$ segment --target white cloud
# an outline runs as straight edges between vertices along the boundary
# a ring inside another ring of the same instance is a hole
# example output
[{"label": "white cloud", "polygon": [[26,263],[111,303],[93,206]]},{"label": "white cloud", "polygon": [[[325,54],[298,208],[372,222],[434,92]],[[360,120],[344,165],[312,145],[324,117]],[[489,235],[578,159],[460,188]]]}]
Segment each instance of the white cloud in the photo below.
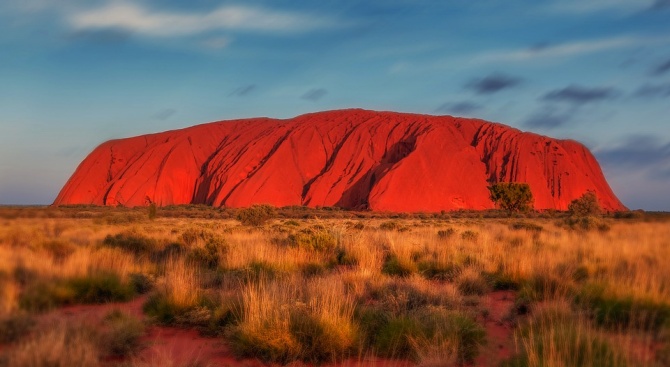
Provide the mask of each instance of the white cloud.
[{"label": "white cloud", "polygon": [[449,69],[458,70],[468,66],[474,66],[505,63],[518,63],[537,62],[544,59],[554,62],[560,62],[572,58],[600,52],[649,45],[670,44],[670,36],[647,36],[627,35],[609,38],[586,40],[578,40],[562,43],[541,45],[533,47],[523,48],[493,50],[469,54],[464,54],[426,63],[413,63],[405,61],[399,61],[391,65],[387,72],[391,74],[423,72],[433,70],[444,70]]},{"label": "white cloud", "polygon": [[197,13],[158,11],[151,10],[130,2],[113,2],[101,7],[90,10],[79,10],[68,15],[67,21],[71,27],[77,30],[86,29],[117,28],[140,34],[151,36],[183,36],[218,30],[232,30],[278,32],[301,32],[337,26],[335,22],[330,19],[302,13],[273,10],[260,7],[238,6],[222,6],[209,12]]},{"label": "white cloud", "polygon": [[604,51],[649,44],[664,43],[670,41],[669,37],[650,37],[628,36],[620,36],[611,38],[591,40],[584,40],[558,44],[554,45],[547,45],[522,49],[502,50],[486,52],[476,55],[472,58],[473,62],[483,63],[506,62],[520,62],[544,58],[564,58],[582,55]]},{"label": "white cloud", "polygon": [[629,13],[650,8],[654,4],[654,0],[560,0],[554,2],[545,8],[547,12],[577,15],[601,12],[606,12]]}]

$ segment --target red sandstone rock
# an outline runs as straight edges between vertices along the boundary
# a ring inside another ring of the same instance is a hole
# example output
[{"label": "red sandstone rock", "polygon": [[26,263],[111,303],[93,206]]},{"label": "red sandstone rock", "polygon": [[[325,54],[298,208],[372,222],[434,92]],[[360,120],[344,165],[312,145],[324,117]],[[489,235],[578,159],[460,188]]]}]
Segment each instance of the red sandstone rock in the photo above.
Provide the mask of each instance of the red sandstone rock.
[{"label": "red sandstone rock", "polygon": [[178,204],[205,204],[217,206],[242,207],[254,204],[325,206],[403,212],[493,208],[487,187],[491,182],[526,182],[530,184],[535,200],[535,208],[565,210],[570,202],[588,190],[595,191],[603,208],[612,211],[626,209],[610,189],[596,160],[584,146],[574,141],[553,139],[481,120],[361,110],[342,110],[309,114],[286,120],[278,120],[263,118],[216,122],[168,132],[110,141],[99,146],[82,162],[55,200],[54,205],[83,204],[140,206],[153,202],[160,206]]}]

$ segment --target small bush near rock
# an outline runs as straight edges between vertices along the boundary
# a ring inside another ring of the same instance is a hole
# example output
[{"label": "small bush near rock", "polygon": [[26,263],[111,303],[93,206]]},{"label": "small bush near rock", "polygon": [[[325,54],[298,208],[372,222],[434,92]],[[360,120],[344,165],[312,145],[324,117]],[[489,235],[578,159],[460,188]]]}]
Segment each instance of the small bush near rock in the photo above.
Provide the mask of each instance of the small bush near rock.
[{"label": "small bush near rock", "polygon": [[268,220],[273,218],[276,214],[276,210],[273,206],[262,204],[264,205],[255,205],[245,209],[240,210],[237,215],[236,219],[240,221],[243,225],[252,226],[260,226],[266,223]]}]

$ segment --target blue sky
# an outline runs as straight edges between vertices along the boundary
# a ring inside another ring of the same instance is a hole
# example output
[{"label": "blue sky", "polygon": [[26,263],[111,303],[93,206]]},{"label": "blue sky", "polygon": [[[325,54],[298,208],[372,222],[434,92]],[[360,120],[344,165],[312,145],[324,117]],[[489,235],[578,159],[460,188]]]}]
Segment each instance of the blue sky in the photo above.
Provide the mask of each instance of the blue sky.
[{"label": "blue sky", "polygon": [[286,118],[313,111],[357,107],[382,110],[477,117],[560,138],[571,138],[583,142],[596,154],[613,189],[628,207],[670,211],[670,0],[548,0],[544,1],[498,0],[365,0],[232,1],[206,0],[3,0],[0,4],[0,204],[49,204],[82,159],[98,144],[109,139],[179,128],[216,120],[263,116]]}]

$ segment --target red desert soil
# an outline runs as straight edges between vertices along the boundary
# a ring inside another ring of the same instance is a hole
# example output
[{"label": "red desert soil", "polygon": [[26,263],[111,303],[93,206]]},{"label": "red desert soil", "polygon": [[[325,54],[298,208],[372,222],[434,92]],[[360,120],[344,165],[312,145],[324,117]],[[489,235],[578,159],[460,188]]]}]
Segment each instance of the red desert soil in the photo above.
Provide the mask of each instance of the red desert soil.
[{"label": "red desert soil", "polygon": [[475,360],[474,366],[478,367],[493,366],[497,366],[502,361],[510,357],[514,354],[513,336],[513,326],[507,319],[514,303],[515,296],[513,291],[497,291],[486,295],[484,303],[490,314],[483,320],[479,320],[485,327],[487,334],[487,344],[483,346],[480,351],[480,355]]},{"label": "red desert soil", "polygon": [[[255,359],[240,359],[236,358],[228,345],[221,338],[201,336],[197,330],[152,325],[148,327],[140,342],[145,346],[133,360],[140,364],[147,363],[151,365],[163,365],[168,362],[170,366],[198,365],[216,367],[220,366],[233,367],[265,367],[270,365]],[[64,307],[43,316],[41,322],[47,325],[53,321],[78,322],[84,322],[89,325],[101,324],[104,317],[113,310],[119,310],[143,320],[147,320],[142,311],[142,306],[146,301],[147,297],[143,296],[126,303],[113,303],[97,305],[80,305]],[[335,364],[322,364],[323,367],[350,367],[359,366],[382,367],[409,367],[415,365],[408,361],[373,358],[357,358]],[[106,361],[112,366],[124,360],[115,359]],[[310,366],[299,362],[294,362],[290,366]]]},{"label": "red desert soil", "polygon": [[[237,359],[221,338],[207,337],[201,336],[197,330],[158,326],[149,326],[141,342],[146,346],[135,359],[141,362],[152,362],[169,361],[174,365],[184,365],[196,361],[207,366],[219,366],[262,367],[267,365],[255,359]],[[509,313],[514,301],[514,293],[510,291],[498,291],[485,296],[483,304],[489,311],[488,318],[481,320],[487,331],[487,344],[483,346],[473,366],[478,367],[497,365],[503,360],[511,356],[513,352],[513,328],[505,319]],[[142,312],[142,306],[147,297],[140,297],[130,302],[98,305],[80,305],[61,308],[44,316],[41,322],[64,321],[78,321],[93,325],[100,323],[107,313],[117,309],[144,320],[145,316]],[[347,366],[406,367],[413,366],[411,362],[368,358],[363,360],[357,359],[324,366],[340,367]],[[303,364],[293,363],[297,366]],[[120,362],[117,360],[109,362]]]},{"label": "red desert soil", "polygon": [[343,208],[406,212],[493,208],[487,187],[492,182],[527,182],[531,187],[535,200],[535,208],[565,210],[570,202],[590,190],[596,193],[603,208],[610,211],[625,209],[609,187],[596,160],[586,147],[572,140],[559,140],[476,119],[372,111],[355,109],[313,113],[286,120],[262,118],[215,122],[167,132],[109,141],[99,146],[82,162],[56,198],[54,205],[82,204],[140,206],[154,203],[161,206],[177,204],[206,204],[216,206],[243,207],[258,203],[275,205],[338,206]]}]

